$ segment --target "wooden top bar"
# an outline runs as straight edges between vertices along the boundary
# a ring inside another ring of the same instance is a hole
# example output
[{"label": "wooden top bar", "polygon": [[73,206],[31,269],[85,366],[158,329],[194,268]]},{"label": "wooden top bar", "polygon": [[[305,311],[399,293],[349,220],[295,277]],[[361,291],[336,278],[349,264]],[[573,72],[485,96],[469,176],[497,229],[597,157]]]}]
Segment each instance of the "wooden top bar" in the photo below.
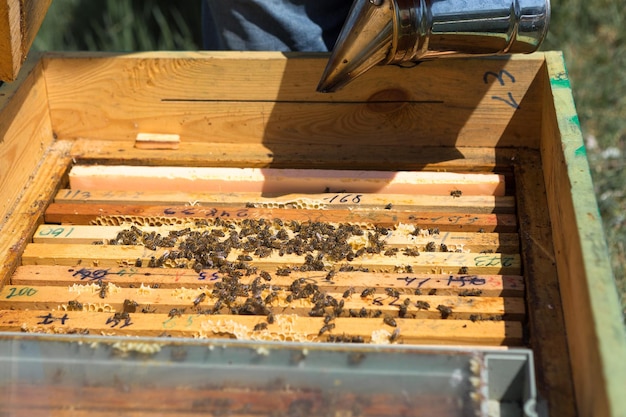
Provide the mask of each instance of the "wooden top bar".
[{"label": "wooden top bar", "polygon": [[[462,268],[469,274],[521,274],[520,254],[483,253],[458,253],[426,252],[416,256],[406,256],[401,253],[391,256],[365,254],[348,263],[380,272],[406,271],[409,267],[414,273],[457,273]],[[150,250],[143,246],[60,244],[46,244],[30,243],[25,250],[22,257],[23,265],[61,265],[74,266],[78,265],[107,267],[120,265],[120,263],[133,264],[138,257],[147,264],[152,257],[159,258],[169,249]],[[287,265],[295,266],[303,264],[303,256],[289,255],[280,256],[277,252],[268,256],[254,259],[251,264],[260,268],[268,268],[272,269]],[[227,259],[235,262],[242,251],[231,251]]]},{"label": "wooden top bar", "polygon": [[[365,288],[375,288],[380,295],[385,294],[384,288],[393,288],[403,295],[415,295],[417,290],[426,295],[433,290],[439,295],[457,295],[462,292],[480,291],[480,295],[490,297],[523,297],[525,289],[523,277],[518,275],[494,275],[422,274],[359,272],[336,272],[331,281],[326,280],[327,271],[313,271],[309,272],[299,272],[293,276],[281,276],[271,272],[271,285],[287,287],[297,278],[305,278],[307,282],[315,283],[324,291],[343,292],[351,288],[359,295]],[[225,274],[213,269],[204,269],[198,272],[190,269],[168,268],[153,268],[137,267],[131,264],[123,267],[96,267],[80,266],[74,267],[46,265],[25,265],[18,267],[11,279],[11,285],[35,286],[69,286],[94,282],[100,279],[111,282],[120,287],[139,287],[143,284],[160,288],[175,288],[184,287],[188,289],[212,288],[214,283],[222,280]],[[258,275],[254,274],[240,278],[241,283],[250,284]]]},{"label": "wooden top bar", "polygon": [[423,228],[438,228],[443,231],[496,232],[514,233],[518,227],[515,214],[476,214],[411,211],[380,210],[367,213],[360,211],[330,209],[326,210],[303,210],[248,207],[244,205],[215,207],[199,206],[155,206],[118,204],[98,205],[52,203],[46,211],[45,220],[50,223],[118,225],[124,223],[138,221],[147,225],[153,223],[157,225],[182,224],[204,219],[210,221],[217,218],[224,220],[265,219],[279,218],[285,221],[294,220],[301,222],[315,222],[369,224],[390,227],[399,223],[410,224]]},{"label": "wooden top bar", "polygon": [[426,212],[444,211],[449,213],[451,200],[454,204],[454,210],[460,213],[515,213],[515,198],[511,196],[463,195],[452,200],[449,192],[445,195],[408,195],[386,194],[348,193],[294,194],[238,193],[186,193],[178,191],[166,192],[134,190],[130,191],[70,189],[60,189],[53,200],[57,203],[66,204],[84,203],[89,204],[117,204],[124,203],[130,205],[179,206],[183,205],[219,207],[251,204],[256,207],[291,208],[342,208],[354,210],[383,209],[389,205],[396,210],[412,210],[417,207]]},{"label": "wooden top bar", "polygon": [[[373,333],[375,339],[380,338],[379,343],[389,343],[389,338],[395,328],[385,325],[382,318],[338,318],[334,321],[335,326],[332,330],[319,334],[320,329],[325,326],[322,318],[297,317],[290,315],[278,315],[276,322],[268,325],[267,330],[257,331],[252,330],[257,324],[266,323],[265,318],[257,316],[242,316],[183,314],[179,317],[171,317],[167,314],[132,314],[128,324],[123,320],[116,323],[111,312],[96,313],[92,312],[36,310],[19,311],[4,310],[0,312],[0,329],[7,331],[31,331],[61,333],[88,331],[108,335],[136,335],[155,336],[166,335],[187,337],[226,338],[247,337],[258,340],[295,341],[326,341],[329,335],[347,335],[360,337],[365,341],[371,342]],[[399,341],[415,344],[494,345],[520,345],[523,336],[521,323],[512,321],[431,320],[425,319],[397,319],[397,328],[401,328]]]}]

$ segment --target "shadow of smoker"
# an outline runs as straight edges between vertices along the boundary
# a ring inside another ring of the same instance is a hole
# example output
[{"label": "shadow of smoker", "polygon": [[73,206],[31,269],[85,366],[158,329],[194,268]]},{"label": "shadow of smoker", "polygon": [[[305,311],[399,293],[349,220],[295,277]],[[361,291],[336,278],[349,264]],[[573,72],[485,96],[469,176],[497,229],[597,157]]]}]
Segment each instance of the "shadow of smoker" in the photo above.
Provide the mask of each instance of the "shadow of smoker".
[{"label": "shadow of smoker", "polygon": [[[353,170],[372,170],[380,172],[382,177],[392,181],[397,171],[443,170],[446,165],[464,166],[465,149],[515,145],[516,137],[522,134],[524,120],[536,115],[532,109],[525,109],[518,123],[515,119],[520,103],[498,103],[491,97],[493,88],[500,86],[500,81],[511,83],[506,68],[509,59],[478,60],[454,59],[429,61],[409,67],[391,66],[378,66],[336,93],[317,93],[315,89],[328,58],[327,54],[314,54],[290,53],[285,55],[284,68],[276,96],[267,106],[271,108],[263,126],[262,144],[269,152],[270,161],[267,167],[280,168]],[[319,182],[317,189],[306,192],[338,191],[335,184]],[[366,189],[352,189],[347,181],[339,190],[349,192],[377,192],[376,186]],[[466,171],[485,171],[484,166],[465,166]]]}]

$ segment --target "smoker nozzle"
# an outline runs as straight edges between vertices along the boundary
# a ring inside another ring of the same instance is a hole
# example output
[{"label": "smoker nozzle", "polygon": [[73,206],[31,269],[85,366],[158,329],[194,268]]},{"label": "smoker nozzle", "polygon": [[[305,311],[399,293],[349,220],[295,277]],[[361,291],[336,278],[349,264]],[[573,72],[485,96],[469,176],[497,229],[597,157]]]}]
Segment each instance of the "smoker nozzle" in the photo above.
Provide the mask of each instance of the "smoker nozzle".
[{"label": "smoker nozzle", "polygon": [[528,53],[536,51],[546,35],[550,16],[550,0],[355,0],[336,43],[317,89],[321,92],[333,92],[344,86],[377,64],[397,64],[443,57],[481,56],[515,53]]}]

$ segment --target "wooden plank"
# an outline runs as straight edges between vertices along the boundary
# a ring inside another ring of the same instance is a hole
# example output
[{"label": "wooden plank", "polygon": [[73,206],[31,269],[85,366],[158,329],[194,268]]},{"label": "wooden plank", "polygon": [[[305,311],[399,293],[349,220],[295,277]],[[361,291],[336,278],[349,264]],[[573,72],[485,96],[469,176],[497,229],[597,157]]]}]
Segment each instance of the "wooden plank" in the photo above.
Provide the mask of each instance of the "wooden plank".
[{"label": "wooden plank", "polygon": [[[392,256],[364,254],[350,262],[338,262],[339,266],[345,263],[358,267],[363,267],[382,272],[404,271],[408,268],[417,273],[456,273],[463,268],[467,274],[520,274],[520,255],[514,254],[488,253],[490,254],[426,252],[416,256],[407,256],[400,252]],[[124,264],[133,264],[138,257],[147,264],[152,256],[159,258],[167,249],[158,249],[154,251],[142,246],[59,244],[55,245],[32,243],[26,246],[22,258],[23,265],[76,265],[109,267]],[[272,253],[266,257],[253,259],[250,264],[262,268],[278,268],[287,265],[297,266],[304,264],[304,256]],[[241,251],[231,250],[226,259],[231,262],[236,262]]]},{"label": "wooden plank", "polygon": [[46,88],[42,74],[41,63],[34,57],[24,67],[18,80],[13,84],[5,84],[0,87],[0,196],[0,225],[6,220],[9,213],[39,164],[53,137],[46,98]]},{"label": "wooden plank", "polygon": [[[164,289],[153,289],[144,285],[139,288],[118,287],[110,282],[103,299],[100,285],[92,283],[63,287],[57,286],[43,287],[8,285],[0,291],[0,308],[5,309],[30,310],[67,310],[69,300],[81,303],[85,311],[123,311],[124,300],[132,300],[138,303],[137,312],[144,307],[155,313],[167,313],[174,309],[180,309],[188,312],[203,311],[213,311],[218,298],[212,297],[209,289],[188,289],[184,288]],[[406,299],[410,300],[405,317],[423,319],[438,319],[443,316],[437,307],[441,305],[451,308],[451,313],[446,317],[450,320],[469,320],[471,316],[481,316],[485,321],[493,317],[509,320],[523,320],[525,313],[524,299],[516,297],[511,298],[475,296],[403,295],[399,298],[387,296],[383,293],[361,298],[357,293],[344,299],[341,292],[333,292],[330,287],[326,295],[345,302],[342,316],[349,317],[349,310],[360,311],[364,308],[368,312],[367,316],[372,316],[373,312],[380,310],[383,316],[399,317],[399,307]],[[275,314],[295,314],[306,317],[315,305],[308,299],[285,300],[292,291],[284,289],[276,292],[276,299],[264,305]],[[233,305],[243,306],[247,297],[237,297]],[[209,294],[204,300],[196,305],[194,302],[201,293]],[[261,298],[266,298],[273,291],[265,290],[261,292]],[[431,307],[425,308],[417,308],[420,303],[426,303]],[[224,306],[222,312],[227,312],[228,308]]]},{"label": "wooden plank", "polygon": [[182,167],[74,165],[69,172],[70,189],[95,190],[139,191],[186,192],[258,192],[275,194],[290,193],[321,193],[325,190],[343,190],[347,193],[372,193],[462,196],[463,195],[504,195],[505,190],[504,177],[499,174],[408,171],[336,170],[256,168],[206,167]]},{"label": "wooden plank", "polygon": [[29,51],[41,25],[53,0],[20,0],[22,13],[22,54],[25,58]]},{"label": "wooden plank", "polygon": [[484,147],[472,147],[458,148],[452,147],[418,146],[409,143],[394,147],[382,145],[366,145],[356,141],[346,142],[340,145],[334,145],[311,143],[302,143],[296,148],[290,148],[289,155],[274,154],[271,148],[263,144],[243,143],[214,143],[182,141],[178,150],[171,152],[152,150],[137,150],[131,142],[121,141],[77,138],[71,153],[79,163],[97,163],[107,165],[117,164],[126,165],[239,167],[244,166],[260,168],[272,167],[279,168],[300,168],[304,166],[312,168],[339,169],[349,167],[353,169],[369,169],[386,170],[392,167],[397,170],[416,170],[470,172],[493,172],[496,168],[504,170],[514,155],[514,151]]},{"label": "wooden plank", "polygon": [[6,221],[0,228],[0,284],[5,284],[17,265],[24,247],[30,239],[42,216],[46,206],[56,192],[56,188],[64,174],[71,160],[69,153],[71,143],[64,141],[56,141],[47,151],[38,169],[32,172],[33,176],[32,180],[24,183],[27,187],[11,213],[6,219]]},{"label": "wooden plank", "polygon": [[549,196],[548,207],[553,227],[553,235],[560,288],[572,366],[572,371],[578,409],[581,416],[619,416],[626,410],[626,398],[623,394],[626,380],[626,335],[618,298],[591,178],[583,140],[562,55],[557,52],[546,53],[550,89],[546,88],[543,110],[543,128],[541,152],[546,189]]},{"label": "wooden plank", "polygon": [[[417,289],[425,295],[434,290],[437,295],[457,295],[464,292],[480,292],[480,295],[490,297],[523,297],[525,289],[523,276],[513,275],[410,274],[402,273],[348,272],[336,272],[331,281],[325,279],[328,272],[314,271],[312,272],[299,272],[296,277],[271,274],[271,285],[282,287],[290,286],[296,278],[304,278],[308,282],[319,286],[320,290],[342,293],[351,288],[359,295],[365,288],[376,288],[376,294],[385,294],[384,288],[393,288],[403,295],[415,295]],[[204,269],[198,272],[188,269],[166,268],[148,268],[131,265],[120,267],[75,267],[44,265],[24,265],[17,268],[11,279],[10,285],[35,286],[70,286],[74,284],[96,282],[99,278],[106,282],[111,282],[120,287],[138,287],[144,285],[170,289],[182,287],[190,289],[206,288],[212,289],[215,283],[221,281],[224,275],[215,269]],[[240,277],[241,284],[251,284],[258,274]]]},{"label": "wooden plank", "polygon": [[[446,232],[435,234],[429,234],[409,235],[405,232],[391,230],[385,239],[385,247],[401,249],[409,247],[417,248],[420,252],[453,252],[457,250],[490,253],[494,252],[509,253],[519,253],[519,238],[517,233],[480,233]],[[117,240],[118,235],[123,231],[128,230],[128,226],[108,226],[74,225],[70,226],[49,224],[39,225],[33,236],[33,243],[64,244],[92,244],[109,243]],[[166,235],[171,231],[181,231],[181,226],[141,227],[142,232],[147,233],[153,232]],[[211,229],[206,227],[197,229],[202,232]],[[293,231],[287,231],[289,238],[294,236]],[[237,227],[235,231],[241,232],[241,228]],[[443,244],[446,250],[440,249]]]},{"label": "wooden plank", "polygon": [[533,82],[544,61],[543,54],[489,59],[431,61],[410,69],[393,66],[375,67],[349,88],[329,95],[317,94],[314,90],[328,58],[327,54],[286,54],[275,52],[154,52],[131,54],[46,54],[46,72],[52,119],[60,138],[84,137],[133,141],[138,132],[150,132],[180,135],[183,141],[221,143],[264,143],[279,160],[286,159],[301,143],[340,144],[356,141],[364,145],[380,145],[381,140],[389,146],[404,146],[407,142],[417,146],[482,147],[509,146],[536,147],[540,128],[541,95]]},{"label": "wooden plank", "polygon": [[576,405],[571,400],[574,396],[570,359],[567,343],[567,336],[562,330],[565,326],[554,251],[552,241],[552,229],[548,213],[545,209],[548,205],[539,153],[521,151],[515,163],[515,181],[520,220],[520,232],[522,247],[523,269],[527,278],[528,326],[528,343],[533,350],[538,391],[541,397],[546,399],[550,415],[567,416],[577,416]]},{"label": "wooden plank", "polygon": [[0,80],[9,81],[13,81],[17,76],[22,60],[21,29],[21,8],[18,0],[1,0],[0,6]]},{"label": "wooden plank", "polygon": [[25,59],[52,0],[2,0],[0,3],[0,80],[7,81],[15,81],[18,77],[21,66]]},{"label": "wooden plank", "polygon": [[122,203],[130,205],[161,205],[180,206],[184,205],[221,207],[227,205],[252,205],[256,207],[293,208],[346,208],[352,210],[360,210],[383,209],[389,206],[396,210],[411,210],[418,209],[425,212],[443,211],[448,212],[453,201],[455,213],[515,213],[515,196],[473,196],[463,195],[451,200],[450,195],[436,196],[385,194],[333,193],[311,194],[286,194],[268,195],[264,193],[196,193],[148,191],[136,190],[130,191],[61,189],[54,198],[55,203],[90,203],[95,205]]},{"label": "wooden plank", "polygon": [[[255,325],[266,322],[263,316],[230,316],[226,315],[210,316],[199,314],[183,314],[179,317],[156,313],[146,314],[130,314],[130,324],[111,321],[112,313],[47,310],[0,310],[0,331],[15,331],[63,333],[79,332],[87,330],[92,334],[160,336],[165,333],[177,337],[242,338],[256,340],[297,341],[326,341],[329,335],[346,335],[362,337],[365,342],[371,342],[386,343],[394,328],[385,324],[382,318],[338,318],[334,320],[335,327],[319,336],[319,331],[324,325],[324,318],[298,317],[291,315],[277,315],[275,323],[269,324],[267,330],[253,331]],[[522,326],[520,322],[510,321],[492,321],[409,319],[396,319],[400,334],[398,342],[414,344],[491,345],[503,345],[514,346],[522,343]]]},{"label": "wooden plank", "polygon": [[223,220],[240,221],[244,219],[271,219],[278,218],[284,221],[341,223],[370,224],[386,227],[392,227],[400,223],[409,224],[422,228],[437,228],[441,231],[449,231],[515,233],[517,229],[516,215],[510,214],[474,214],[435,212],[384,210],[369,212],[333,209],[323,210],[297,210],[291,209],[246,207],[246,205],[213,207],[177,206],[156,206],[116,204],[104,205],[80,204],[64,204],[52,203],[46,211],[45,222],[51,223],[118,225],[124,223],[137,222],[156,225],[173,224],[182,224],[199,220],[211,221],[217,218]]}]

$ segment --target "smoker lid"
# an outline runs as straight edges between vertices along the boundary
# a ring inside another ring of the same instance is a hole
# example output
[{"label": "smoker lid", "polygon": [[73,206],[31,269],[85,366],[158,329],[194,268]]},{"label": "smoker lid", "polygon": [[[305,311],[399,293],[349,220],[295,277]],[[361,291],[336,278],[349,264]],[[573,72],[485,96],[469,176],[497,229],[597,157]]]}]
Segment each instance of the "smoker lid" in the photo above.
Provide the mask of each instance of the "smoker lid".
[{"label": "smoker lid", "polygon": [[317,89],[320,92],[332,92],[345,85],[374,66],[386,60],[392,47],[393,37],[393,11],[391,1],[355,1],[351,9],[348,18],[339,36]]}]

